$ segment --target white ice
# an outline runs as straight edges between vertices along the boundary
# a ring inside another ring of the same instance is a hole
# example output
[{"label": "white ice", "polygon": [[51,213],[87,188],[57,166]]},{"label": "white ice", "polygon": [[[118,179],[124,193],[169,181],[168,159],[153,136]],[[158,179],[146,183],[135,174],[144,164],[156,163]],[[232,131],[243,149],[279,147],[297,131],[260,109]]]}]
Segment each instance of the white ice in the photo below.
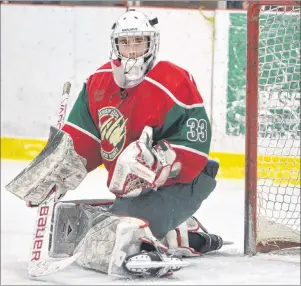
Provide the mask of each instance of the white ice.
[{"label": "white ice", "polygon": [[[200,257],[189,259],[190,266],[177,272],[169,278],[146,280],[124,280],[113,278],[97,272],[83,269],[75,264],[70,266],[62,271],[39,279],[32,280],[27,277],[27,266],[31,244],[32,235],[36,214],[36,209],[26,208],[25,203],[5,190],[4,186],[20,172],[29,162],[2,160],[1,165],[1,285],[134,285],[173,285],[247,285],[300,285],[300,256],[260,255],[249,257],[243,255],[244,205],[244,181],[218,180],[217,188],[203,204],[200,209],[195,215],[212,232],[220,235],[226,240],[234,241],[233,245],[223,247],[220,251]],[[72,199],[113,198],[106,188],[106,171],[102,169],[97,169],[89,175],[77,190],[69,192],[64,199]]]}]

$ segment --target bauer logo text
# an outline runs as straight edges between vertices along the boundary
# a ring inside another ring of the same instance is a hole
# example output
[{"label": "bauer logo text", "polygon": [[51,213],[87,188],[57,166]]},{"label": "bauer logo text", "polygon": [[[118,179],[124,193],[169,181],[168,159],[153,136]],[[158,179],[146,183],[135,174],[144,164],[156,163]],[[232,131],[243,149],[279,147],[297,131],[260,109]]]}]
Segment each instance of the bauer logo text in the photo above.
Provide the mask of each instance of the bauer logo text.
[{"label": "bauer logo text", "polygon": [[40,259],[41,255],[41,250],[43,246],[43,240],[45,232],[45,227],[46,227],[49,209],[49,206],[44,206],[40,208],[39,216],[37,222],[37,226],[36,231],[34,235],[35,236],[34,239],[32,251],[32,256],[31,261],[33,261],[33,260],[37,261]]}]

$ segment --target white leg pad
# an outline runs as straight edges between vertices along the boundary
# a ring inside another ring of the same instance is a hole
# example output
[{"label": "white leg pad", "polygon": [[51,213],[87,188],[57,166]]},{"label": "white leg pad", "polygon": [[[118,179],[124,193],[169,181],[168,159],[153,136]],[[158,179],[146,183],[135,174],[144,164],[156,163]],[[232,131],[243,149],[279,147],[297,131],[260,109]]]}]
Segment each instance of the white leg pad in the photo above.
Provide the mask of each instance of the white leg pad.
[{"label": "white leg pad", "polygon": [[74,254],[81,253],[80,257],[76,261],[80,266],[92,269],[106,273],[110,275],[124,276],[128,276],[122,265],[126,257],[140,252],[140,248],[142,241],[139,239],[143,237],[148,237],[150,230],[148,227],[148,223],[140,219],[131,217],[121,217],[113,215],[110,216],[106,213],[103,220],[91,228],[86,235],[78,245],[74,251]]}]

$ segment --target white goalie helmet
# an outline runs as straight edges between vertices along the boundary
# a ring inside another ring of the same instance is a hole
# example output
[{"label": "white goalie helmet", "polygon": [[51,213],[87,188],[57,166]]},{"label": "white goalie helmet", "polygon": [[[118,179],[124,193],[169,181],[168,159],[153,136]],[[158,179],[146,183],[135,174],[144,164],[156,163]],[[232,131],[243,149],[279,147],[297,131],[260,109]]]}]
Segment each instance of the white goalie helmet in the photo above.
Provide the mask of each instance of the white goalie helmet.
[{"label": "white goalie helmet", "polygon": [[122,15],[112,27],[113,31],[111,35],[111,41],[112,49],[110,58],[114,79],[117,85],[123,88],[128,88],[136,86],[142,82],[147,72],[153,67],[159,48],[159,33],[154,26],[158,22],[157,18],[151,20],[144,14],[134,10],[130,10]]}]

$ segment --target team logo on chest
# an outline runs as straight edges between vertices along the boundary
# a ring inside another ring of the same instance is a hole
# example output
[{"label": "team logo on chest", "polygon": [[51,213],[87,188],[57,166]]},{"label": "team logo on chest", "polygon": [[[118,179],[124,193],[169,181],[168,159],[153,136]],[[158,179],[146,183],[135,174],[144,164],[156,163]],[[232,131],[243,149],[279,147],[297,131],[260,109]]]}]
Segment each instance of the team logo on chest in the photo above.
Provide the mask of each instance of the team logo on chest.
[{"label": "team logo on chest", "polygon": [[98,110],[99,128],[101,136],[101,155],[104,159],[109,161],[113,161],[116,157],[123,149],[126,139],[126,123],[128,119],[125,119],[119,111],[119,110],[113,107],[105,107],[105,108]]}]

